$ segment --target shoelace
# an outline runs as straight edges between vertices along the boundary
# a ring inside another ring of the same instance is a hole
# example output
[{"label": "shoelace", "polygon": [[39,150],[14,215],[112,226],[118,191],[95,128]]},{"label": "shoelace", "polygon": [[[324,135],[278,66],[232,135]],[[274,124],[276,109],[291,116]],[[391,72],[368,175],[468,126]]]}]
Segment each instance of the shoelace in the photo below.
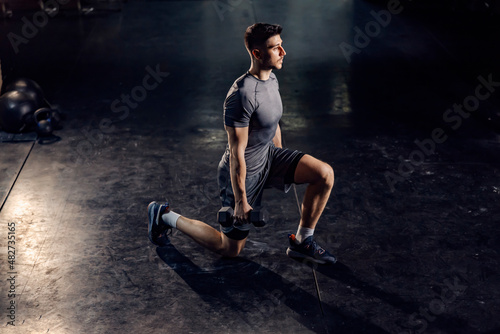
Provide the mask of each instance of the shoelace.
[{"label": "shoelace", "polygon": [[314,250],[314,253],[317,253],[321,255],[325,253],[325,251],[321,246],[320,247],[314,239],[311,244]]}]

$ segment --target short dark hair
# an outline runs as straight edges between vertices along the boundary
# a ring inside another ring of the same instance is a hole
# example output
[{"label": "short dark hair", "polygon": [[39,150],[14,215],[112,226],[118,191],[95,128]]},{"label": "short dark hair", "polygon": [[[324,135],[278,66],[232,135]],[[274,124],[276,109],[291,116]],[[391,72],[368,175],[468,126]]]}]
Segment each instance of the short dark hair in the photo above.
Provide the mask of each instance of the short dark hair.
[{"label": "short dark hair", "polygon": [[276,24],[259,23],[255,23],[247,28],[245,34],[244,39],[246,48],[251,52],[255,47],[263,45],[266,41],[270,37],[281,34],[283,28],[280,25]]}]

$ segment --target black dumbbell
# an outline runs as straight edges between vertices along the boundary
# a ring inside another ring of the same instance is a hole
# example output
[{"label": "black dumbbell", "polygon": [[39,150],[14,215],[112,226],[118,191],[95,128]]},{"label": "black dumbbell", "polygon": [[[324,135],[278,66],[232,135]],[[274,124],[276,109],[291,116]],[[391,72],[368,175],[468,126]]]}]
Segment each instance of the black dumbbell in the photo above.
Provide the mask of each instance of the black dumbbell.
[{"label": "black dumbbell", "polygon": [[[265,226],[268,220],[268,214],[267,210],[260,208],[262,209],[255,209],[250,212],[250,222],[256,227],[261,227]],[[217,215],[218,221],[223,227],[227,227],[232,226],[234,219],[234,212],[233,208],[229,207],[224,207],[219,210]]]}]

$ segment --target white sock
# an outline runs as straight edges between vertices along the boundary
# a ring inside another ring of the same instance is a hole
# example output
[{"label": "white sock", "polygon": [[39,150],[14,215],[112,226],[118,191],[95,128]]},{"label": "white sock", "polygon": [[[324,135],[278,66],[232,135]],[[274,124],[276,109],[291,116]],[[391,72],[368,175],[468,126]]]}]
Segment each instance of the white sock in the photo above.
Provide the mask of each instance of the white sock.
[{"label": "white sock", "polygon": [[314,229],[311,228],[303,227],[299,225],[296,235],[296,239],[298,243],[302,243],[306,238],[313,235],[314,233]]},{"label": "white sock", "polygon": [[177,221],[180,216],[180,215],[172,211],[167,212],[169,213],[164,213],[161,217],[162,221],[168,225],[173,228],[176,228]]}]

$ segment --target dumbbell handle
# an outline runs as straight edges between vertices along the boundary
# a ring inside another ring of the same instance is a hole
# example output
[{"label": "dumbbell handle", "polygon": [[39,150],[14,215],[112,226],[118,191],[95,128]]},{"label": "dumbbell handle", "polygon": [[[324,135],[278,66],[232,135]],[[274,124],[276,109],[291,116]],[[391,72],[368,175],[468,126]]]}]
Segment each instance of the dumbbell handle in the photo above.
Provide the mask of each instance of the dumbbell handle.
[{"label": "dumbbell handle", "polygon": [[[264,208],[259,210],[254,210],[250,211],[249,216],[249,223],[251,223],[257,227],[264,227],[268,219],[268,213]],[[225,227],[231,226],[234,222],[234,210],[230,207],[224,207],[219,210],[218,215],[218,220],[221,225]]]}]

